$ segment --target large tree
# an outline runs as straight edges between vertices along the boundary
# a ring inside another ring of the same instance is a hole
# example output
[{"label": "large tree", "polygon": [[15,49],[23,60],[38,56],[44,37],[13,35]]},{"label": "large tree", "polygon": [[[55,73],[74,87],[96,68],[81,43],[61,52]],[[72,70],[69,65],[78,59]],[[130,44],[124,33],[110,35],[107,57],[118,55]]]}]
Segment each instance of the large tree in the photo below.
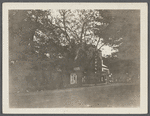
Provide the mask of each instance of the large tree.
[{"label": "large tree", "polygon": [[[106,45],[111,47],[115,47],[119,39],[120,41],[119,34],[115,33],[116,30],[112,30],[115,32],[110,34],[110,31],[114,22],[112,17],[109,11],[101,10],[31,10],[23,11],[17,10],[19,11],[9,11],[10,23],[9,22],[10,32],[10,54],[14,55],[18,54],[16,57],[18,60],[18,55],[21,56],[21,59],[28,59],[30,55],[32,59],[33,55],[37,59],[48,59],[53,61],[57,60],[64,59],[70,60],[70,62],[74,62],[74,60],[80,59],[83,53],[82,58],[90,58],[92,53],[96,51]],[[16,45],[15,40],[20,44]],[[71,63],[65,62],[69,65]],[[15,52],[11,52],[12,49]],[[93,47],[88,47],[91,45]]]}]

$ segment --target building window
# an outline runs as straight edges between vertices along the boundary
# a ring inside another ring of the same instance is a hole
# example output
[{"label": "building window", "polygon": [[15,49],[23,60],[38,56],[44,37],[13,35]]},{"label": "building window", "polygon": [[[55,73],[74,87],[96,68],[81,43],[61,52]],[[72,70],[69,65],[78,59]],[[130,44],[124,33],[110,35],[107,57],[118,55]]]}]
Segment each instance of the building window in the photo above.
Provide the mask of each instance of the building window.
[{"label": "building window", "polygon": [[77,84],[77,74],[75,73],[71,73],[70,78],[70,84]]}]

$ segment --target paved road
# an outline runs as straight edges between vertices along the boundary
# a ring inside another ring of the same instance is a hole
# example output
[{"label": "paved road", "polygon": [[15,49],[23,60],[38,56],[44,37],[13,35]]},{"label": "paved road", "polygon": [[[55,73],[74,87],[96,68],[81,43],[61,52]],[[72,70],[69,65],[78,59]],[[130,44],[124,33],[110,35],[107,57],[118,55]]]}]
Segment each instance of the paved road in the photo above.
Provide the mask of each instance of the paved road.
[{"label": "paved road", "polygon": [[74,88],[65,89],[61,90],[51,90],[36,92],[23,93],[15,94],[10,94],[10,107],[13,108],[45,108],[68,107],[68,108],[75,107],[77,108],[82,107],[80,108],[87,107],[139,107],[140,103],[140,86],[136,84],[111,84],[113,85],[109,85],[95,86],[91,85],[90,87]]}]

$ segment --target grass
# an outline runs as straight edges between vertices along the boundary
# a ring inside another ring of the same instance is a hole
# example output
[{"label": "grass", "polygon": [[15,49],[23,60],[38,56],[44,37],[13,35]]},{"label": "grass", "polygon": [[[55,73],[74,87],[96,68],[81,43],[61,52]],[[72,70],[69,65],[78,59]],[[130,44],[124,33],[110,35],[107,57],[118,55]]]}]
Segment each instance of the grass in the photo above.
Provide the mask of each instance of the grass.
[{"label": "grass", "polygon": [[98,107],[139,107],[140,105],[140,88],[139,84],[125,84],[121,83],[123,84],[114,84],[106,85],[98,86],[100,85],[94,86],[85,87],[79,88],[71,88],[59,90],[49,90],[37,92],[22,93],[14,94],[10,94],[10,107],[13,108],[55,108],[59,107],[73,108],[84,108],[91,107],[89,108]]}]

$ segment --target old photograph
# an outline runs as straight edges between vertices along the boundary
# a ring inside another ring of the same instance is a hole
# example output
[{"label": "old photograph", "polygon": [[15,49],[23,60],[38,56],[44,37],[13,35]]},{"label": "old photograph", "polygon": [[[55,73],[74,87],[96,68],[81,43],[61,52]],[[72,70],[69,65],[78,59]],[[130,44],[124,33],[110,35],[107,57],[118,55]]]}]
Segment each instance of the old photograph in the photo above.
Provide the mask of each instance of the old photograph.
[{"label": "old photograph", "polygon": [[[141,76],[143,72],[142,72],[141,68],[146,61],[140,54],[144,53],[141,44],[145,45],[147,41],[146,30],[144,33],[142,28],[143,23],[141,18],[143,12],[142,8],[138,8],[139,4],[135,5],[136,8],[129,8],[119,9],[117,3],[116,5],[117,9],[112,8],[107,10],[107,4],[103,5],[105,8],[98,7],[98,4],[93,5],[87,3],[88,9],[85,4],[82,9],[82,4],[78,4],[72,3],[73,8],[69,5],[65,5],[61,4],[62,7],[57,7],[58,3],[46,5],[41,8],[40,3],[37,5],[29,2],[29,9],[26,4],[19,4],[23,6],[21,9],[18,2],[16,6],[12,4],[12,8],[6,10],[7,17],[6,34],[7,36],[5,44],[8,56],[7,59],[7,77],[3,82],[3,86],[7,86],[3,92],[7,94],[6,97],[8,97],[7,102],[3,103],[7,105],[8,109],[13,109],[17,111],[17,109],[25,110],[26,108],[31,109],[39,108],[36,110],[45,109],[54,109],[61,110],[63,114],[68,109],[75,110],[80,109],[76,113],[83,112],[104,113],[109,112],[100,112],[101,109],[115,109],[119,108],[128,109],[140,109],[144,106],[144,110],[146,114],[146,101],[141,102],[142,99],[147,98],[147,91],[143,94],[142,89],[147,90],[146,85],[147,76]],[[129,4],[125,6],[133,7],[133,4]],[[140,5],[147,7],[145,3]],[[141,43],[142,39],[145,44]],[[143,19],[145,20],[144,25],[147,19]],[[124,5],[120,3],[120,6]],[[4,60],[7,57],[3,57]],[[146,71],[148,69],[142,69]],[[145,86],[141,84],[143,82]],[[98,109],[95,112],[94,109]],[[5,80],[7,84],[5,85]]]}]

